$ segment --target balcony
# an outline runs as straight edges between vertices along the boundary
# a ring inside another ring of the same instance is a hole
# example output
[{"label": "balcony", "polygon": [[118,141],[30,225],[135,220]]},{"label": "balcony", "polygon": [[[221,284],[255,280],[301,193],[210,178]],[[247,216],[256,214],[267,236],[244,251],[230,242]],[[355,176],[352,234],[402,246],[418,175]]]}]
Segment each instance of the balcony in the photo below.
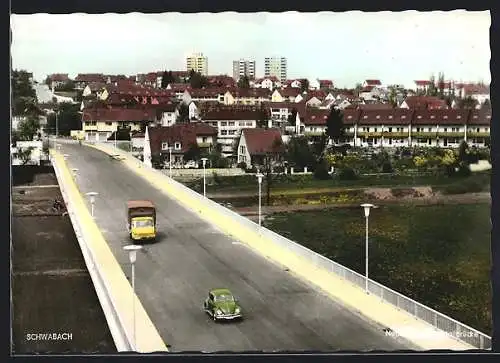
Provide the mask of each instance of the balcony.
[{"label": "balcony", "polygon": [[437,133],[437,136],[442,137],[457,137],[461,138],[464,137],[464,132],[443,132],[441,131]]},{"label": "balcony", "polygon": [[491,135],[489,134],[491,133],[487,132],[468,131],[467,134],[468,137],[488,137]]},{"label": "balcony", "polygon": [[405,138],[409,137],[409,133],[407,132],[390,132],[386,131],[384,132],[383,133],[383,137],[386,138]]},{"label": "balcony", "polygon": [[305,131],[303,132],[305,136],[320,136],[324,134],[326,132],[324,131]]}]

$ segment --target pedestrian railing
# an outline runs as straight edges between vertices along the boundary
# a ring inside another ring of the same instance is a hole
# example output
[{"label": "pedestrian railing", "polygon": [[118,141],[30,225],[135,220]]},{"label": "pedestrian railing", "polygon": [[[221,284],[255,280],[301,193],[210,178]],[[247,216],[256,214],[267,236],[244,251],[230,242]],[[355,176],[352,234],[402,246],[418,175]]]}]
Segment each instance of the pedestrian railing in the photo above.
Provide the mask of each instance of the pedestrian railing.
[{"label": "pedestrian railing", "polygon": [[[309,249],[258,224],[243,216],[207,198],[186,186],[170,178],[160,170],[150,168],[173,186],[222,214],[230,218],[241,225],[263,236],[272,241],[277,245],[306,259],[318,268],[323,269],[335,274],[343,279],[360,288],[365,289],[366,277]],[[479,349],[491,349],[491,337],[446,315],[424,305],[385,286],[375,281],[368,279],[368,289],[369,293],[392,305],[429,324],[437,330],[449,336],[466,343]],[[145,167],[145,164],[136,158],[125,152],[114,150],[128,156],[129,160],[133,160],[138,166]]]}]

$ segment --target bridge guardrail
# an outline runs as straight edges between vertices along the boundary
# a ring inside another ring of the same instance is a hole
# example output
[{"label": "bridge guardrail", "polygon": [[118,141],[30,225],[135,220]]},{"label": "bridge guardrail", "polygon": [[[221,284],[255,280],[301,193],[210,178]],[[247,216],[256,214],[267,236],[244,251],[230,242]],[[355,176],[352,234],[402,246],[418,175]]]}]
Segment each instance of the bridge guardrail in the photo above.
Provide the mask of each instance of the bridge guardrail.
[{"label": "bridge guardrail", "polygon": [[[463,323],[424,305],[373,280],[368,279],[368,291],[382,300],[429,324],[436,329],[479,349],[491,349],[491,337]],[[264,227],[260,227],[257,223],[207,198],[184,185],[170,178],[160,170],[149,168],[163,177],[167,182],[228,217],[229,217],[253,231],[266,237],[281,247],[293,252],[309,260],[318,268],[329,271],[358,287],[364,289],[366,280],[364,276],[305,247]],[[120,150],[116,152],[128,155],[139,167],[148,167],[144,163],[127,153]]]}]

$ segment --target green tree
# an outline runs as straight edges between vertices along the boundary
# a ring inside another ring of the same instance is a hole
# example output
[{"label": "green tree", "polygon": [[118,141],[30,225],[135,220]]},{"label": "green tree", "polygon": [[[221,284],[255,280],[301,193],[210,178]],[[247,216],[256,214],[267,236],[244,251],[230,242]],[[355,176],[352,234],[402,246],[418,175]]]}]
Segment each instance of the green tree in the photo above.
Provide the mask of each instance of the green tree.
[{"label": "green tree", "polygon": [[298,111],[295,107],[294,107],[291,112],[289,116],[288,117],[288,123],[291,125],[295,126],[296,118]]},{"label": "green tree", "polygon": [[444,98],[445,80],[443,71],[438,74],[438,94],[440,98]]},{"label": "green tree", "polygon": [[261,105],[258,111],[257,120],[257,127],[262,128],[268,128],[268,125],[270,117],[269,111],[265,106]]},{"label": "green tree", "polygon": [[208,79],[199,73],[192,70],[191,69],[189,76],[189,82],[192,88],[195,89],[200,89],[208,86]]},{"label": "green tree", "polygon": [[201,158],[201,150],[196,142],[190,145],[188,150],[184,154],[184,161],[191,161],[191,160],[195,161],[199,161]]},{"label": "green tree", "polygon": [[13,70],[11,78],[11,85],[12,91],[11,96],[12,112],[14,116],[24,115],[32,113],[36,110],[37,100],[36,93],[31,84],[29,79],[30,77],[28,72],[24,70]]},{"label": "green tree", "polygon": [[470,96],[467,96],[467,97],[460,99],[458,103],[458,107],[461,109],[475,109],[478,104],[478,101]]},{"label": "green tree", "polygon": [[27,147],[25,148],[18,148],[16,152],[12,156],[16,158],[21,162],[21,165],[27,165],[31,160],[31,155],[34,148],[32,147]]},{"label": "green tree", "polygon": [[270,150],[263,155],[262,160],[258,168],[259,170],[264,176],[266,192],[266,205],[270,205],[271,193],[271,189],[275,179],[277,177],[284,172],[284,160],[285,162],[284,154],[285,148],[281,137],[277,137],[273,142]]},{"label": "green tree", "polygon": [[166,89],[169,84],[174,83],[175,83],[175,78],[172,73],[172,71],[164,71],[162,75],[161,88]]},{"label": "green tree", "polygon": [[309,83],[308,79],[302,79],[301,81],[300,79],[301,85],[300,90],[301,88],[301,93],[306,92],[309,90]]},{"label": "green tree", "polygon": [[249,76],[245,75],[239,79],[237,84],[238,88],[241,88],[246,89],[250,88]]},{"label": "green tree", "polygon": [[47,128],[50,133],[55,134],[56,130],[56,117],[57,119],[57,124],[58,134],[61,135],[69,136],[71,130],[81,130],[82,127],[80,109],[79,110],[80,104],[62,103],[56,104],[55,112],[50,114],[47,119]]},{"label": "green tree", "polygon": [[326,135],[330,138],[335,141],[341,141],[344,136],[345,132],[343,120],[343,116],[342,112],[338,109],[332,107],[326,122],[327,126],[326,131]]},{"label": "green tree", "polygon": [[189,118],[189,106],[182,102],[182,103],[179,104],[178,110],[179,114],[178,119],[177,121],[181,123],[187,123],[190,121]]},{"label": "green tree", "polygon": [[438,92],[437,88],[436,87],[436,81],[434,75],[431,75],[430,79],[430,83],[427,89],[427,96],[437,96]]},{"label": "green tree", "polygon": [[37,116],[30,115],[25,119],[19,123],[18,127],[18,131],[16,137],[17,138],[22,141],[29,141],[33,140],[36,136],[40,136],[40,122]]},{"label": "green tree", "polygon": [[303,136],[298,136],[290,139],[287,144],[285,158],[289,165],[294,167],[298,169],[303,169],[304,167],[313,168],[315,164],[316,160],[313,152],[307,138]]}]

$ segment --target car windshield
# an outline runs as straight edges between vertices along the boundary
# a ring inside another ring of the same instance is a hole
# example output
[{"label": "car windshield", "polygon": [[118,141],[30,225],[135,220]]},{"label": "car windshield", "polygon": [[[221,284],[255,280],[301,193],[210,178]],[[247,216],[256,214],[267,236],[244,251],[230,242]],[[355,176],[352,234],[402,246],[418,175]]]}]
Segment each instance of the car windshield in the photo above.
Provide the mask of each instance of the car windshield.
[{"label": "car windshield", "polygon": [[148,227],[152,227],[153,225],[152,220],[137,220],[133,221],[133,227],[135,228]]},{"label": "car windshield", "polygon": [[232,295],[228,294],[221,294],[216,296],[215,297],[215,301],[219,302],[230,301],[234,301],[234,299]]}]

